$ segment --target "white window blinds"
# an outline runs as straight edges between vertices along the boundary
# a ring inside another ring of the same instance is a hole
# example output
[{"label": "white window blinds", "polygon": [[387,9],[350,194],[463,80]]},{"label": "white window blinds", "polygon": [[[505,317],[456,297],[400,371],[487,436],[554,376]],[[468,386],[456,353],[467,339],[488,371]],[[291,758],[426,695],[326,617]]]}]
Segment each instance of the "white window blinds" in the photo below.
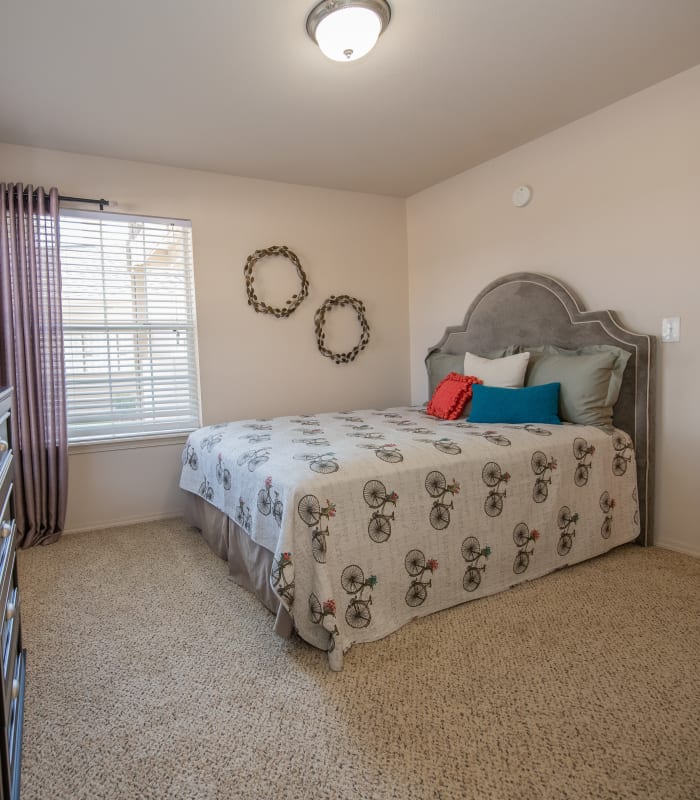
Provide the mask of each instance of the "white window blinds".
[{"label": "white window blinds", "polygon": [[191,233],[190,222],[96,212],[60,211],[60,244],[68,426],[69,442],[80,442],[182,432],[198,427],[200,423]]}]

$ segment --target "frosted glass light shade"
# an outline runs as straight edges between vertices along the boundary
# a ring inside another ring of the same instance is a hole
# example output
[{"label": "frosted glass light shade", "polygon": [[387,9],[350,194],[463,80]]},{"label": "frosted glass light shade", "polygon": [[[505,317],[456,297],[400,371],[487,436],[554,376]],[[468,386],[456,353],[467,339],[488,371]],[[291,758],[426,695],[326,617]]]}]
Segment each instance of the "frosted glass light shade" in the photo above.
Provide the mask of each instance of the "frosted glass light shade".
[{"label": "frosted glass light shade", "polygon": [[391,8],[386,0],[323,0],[313,8],[308,17],[306,27],[309,35],[328,58],[340,62],[357,60],[365,55],[372,49],[391,19]]},{"label": "frosted glass light shade", "polygon": [[322,52],[329,58],[336,61],[350,61],[359,59],[368,53],[375,45],[381,30],[381,21],[376,13],[368,9],[360,7],[349,7],[339,9],[321,20],[316,30],[316,40]]}]

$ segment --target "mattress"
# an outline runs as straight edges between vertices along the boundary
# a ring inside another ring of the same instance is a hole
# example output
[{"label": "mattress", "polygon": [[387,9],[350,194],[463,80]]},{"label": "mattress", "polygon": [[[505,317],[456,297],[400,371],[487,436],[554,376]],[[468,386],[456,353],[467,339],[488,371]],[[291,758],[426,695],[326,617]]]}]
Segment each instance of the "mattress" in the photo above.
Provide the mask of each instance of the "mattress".
[{"label": "mattress", "polygon": [[269,581],[274,594],[289,614],[300,637],[328,653],[332,669],[342,669],[343,655],[355,643],[381,639],[415,618],[492,593],[602,553],[636,538],[639,532],[635,461],[631,440],[624,432],[574,425],[484,425],[432,419],[422,408],[404,407],[384,411],[366,410],[226,423],[205,427],[191,434],[184,449],[180,486],[228,515],[256,544],[272,553]]}]

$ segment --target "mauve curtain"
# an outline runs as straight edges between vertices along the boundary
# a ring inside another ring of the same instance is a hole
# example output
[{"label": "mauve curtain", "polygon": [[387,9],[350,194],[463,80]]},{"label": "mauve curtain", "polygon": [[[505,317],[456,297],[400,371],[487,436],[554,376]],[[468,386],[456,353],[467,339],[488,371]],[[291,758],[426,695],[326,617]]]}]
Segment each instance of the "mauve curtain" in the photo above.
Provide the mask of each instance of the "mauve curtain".
[{"label": "mauve curtain", "polygon": [[0,306],[2,317],[0,328],[0,385],[12,385],[15,391],[12,430],[15,465],[13,493],[20,547],[53,542],[61,535],[65,520],[67,489],[67,441],[59,247],[58,191],[54,187],[47,195],[43,189],[19,184],[0,184]]}]

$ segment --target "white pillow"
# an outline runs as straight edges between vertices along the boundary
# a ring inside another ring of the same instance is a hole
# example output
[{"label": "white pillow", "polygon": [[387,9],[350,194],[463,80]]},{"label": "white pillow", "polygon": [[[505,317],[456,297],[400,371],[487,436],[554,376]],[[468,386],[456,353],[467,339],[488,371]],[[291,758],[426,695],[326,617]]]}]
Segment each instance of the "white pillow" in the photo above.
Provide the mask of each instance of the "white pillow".
[{"label": "white pillow", "polygon": [[464,374],[474,376],[482,380],[484,385],[508,388],[519,388],[523,387],[527,367],[530,356],[529,352],[521,353],[494,359],[485,358],[466,352],[464,359]]}]

